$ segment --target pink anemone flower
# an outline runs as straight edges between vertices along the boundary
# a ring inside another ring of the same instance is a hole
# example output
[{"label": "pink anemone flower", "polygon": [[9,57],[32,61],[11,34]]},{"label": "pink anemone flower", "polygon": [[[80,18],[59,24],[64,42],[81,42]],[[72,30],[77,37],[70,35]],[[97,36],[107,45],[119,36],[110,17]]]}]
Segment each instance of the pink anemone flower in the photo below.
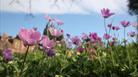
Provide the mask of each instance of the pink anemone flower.
[{"label": "pink anemone flower", "polygon": [[21,28],[18,35],[20,39],[24,42],[25,45],[33,45],[39,42],[41,37],[41,36],[40,32],[33,28],[34,29],[29,29]]},{"label": "pink anemone flower", "polygon": [[111,38],[112,37],[108,34],[104,34],[103,38],[107,40]]},{"label": "pink anemone flower", "polygon": [[103,8],[101,11],[103,17],[106,18],[110,17],[111,16],[115,14],[113,12],[112,14],[108,8]]},{"label": "pink anemone flower", "polygon": [[63,30],[58,30],[53,27],[49,27],[48,29],[51,35],[57,37],[59,37],[63,35]]},{"label": "pink anemone flower", "polygon": [[42,46],[47,49],[51,49],[55,46],[55,42],[54,41],[49,39],[48,36],[43,36],[41,42],[42,42]]},{"label": "pink anemone flower", "polygon": [[120,22],[123,27],[127,27],[131,24],[130,23],[129,21],[124,21],[126,20]]}]

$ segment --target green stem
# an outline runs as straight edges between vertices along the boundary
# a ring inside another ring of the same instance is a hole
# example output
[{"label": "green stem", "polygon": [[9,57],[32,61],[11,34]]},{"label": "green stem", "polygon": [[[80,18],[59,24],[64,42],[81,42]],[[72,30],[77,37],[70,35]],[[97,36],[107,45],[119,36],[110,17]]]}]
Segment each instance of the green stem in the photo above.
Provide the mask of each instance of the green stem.
[{"label": "green stem", "polygon": [[126,40],[125,35],[126,29],[124,27],[124,44],[126,48]]},{"label": "green stem", "polygon": [[115,65],[114,54],[113,50],[112,52],[111,50],[111,56],[113,64],[114,65]]},{"label": "green stem", "polygon": [[104,17],[104,24],[105,32],[107,33],[106,23],[106,19]]},{"label": "green stem", "polygon": [[109,28],[109,36],[111,32],[111,28]]},{"label": "green stem", "polygon": [[29,46],[27,46],[27,49],[25,55],[23,62],[21,69],[20,76],[22,75],[24,67],[24,65],[26,61],[27,55],[29,50]]},{"label": "green stem", "polygon": [[[137,34],[136,39],[137,45],[138,43],[138,25],[136,28]],[[137,18],[136,22],[138,23],[138,16],[137,14]]]},{"label": "green stem", "polygon": [[100,52],[98,52],[98,59],[101,66],[102,68],[102,60],[101,62]]},{"label": "green stem", "polygon": [[[104,26],[106,34],[109,32],[107,32],[106,23],[106,19],[104,17]],[[108,41],[107,39],[107,49],[108,47],[109,39]]]}]

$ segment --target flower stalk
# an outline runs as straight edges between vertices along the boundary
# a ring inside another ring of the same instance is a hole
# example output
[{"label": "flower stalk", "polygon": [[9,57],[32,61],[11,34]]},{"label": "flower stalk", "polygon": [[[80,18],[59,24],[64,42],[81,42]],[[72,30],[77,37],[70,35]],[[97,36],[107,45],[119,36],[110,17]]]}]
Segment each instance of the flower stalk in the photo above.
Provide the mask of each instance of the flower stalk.
[{"label": "flower stalk", "polygon": [[26,60],[29,49],[29,46],[27,46],[27,48],[24,58],[23,62],[21,66],[21,68],[20,77],[23,73],[23,71]]}]

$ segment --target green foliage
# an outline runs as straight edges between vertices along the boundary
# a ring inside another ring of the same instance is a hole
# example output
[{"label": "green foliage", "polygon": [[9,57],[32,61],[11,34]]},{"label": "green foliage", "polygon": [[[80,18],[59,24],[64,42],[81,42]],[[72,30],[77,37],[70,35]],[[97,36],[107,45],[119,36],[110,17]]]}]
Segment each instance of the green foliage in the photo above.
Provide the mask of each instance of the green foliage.
[{"label": "green foliage", "polygon": [[[128,44],[126,47],[122,46],[117,46],[106,48],[97,48],[95,58],[91,59],[90,54],[86,52],[84,52],[78,55],[75,50],[76,49],[68,51],[65,46],[57,46],[56,49],[56,55],[52,57],[48,57],[42,50],[38,49],[32,52],[29,52],[26,60],[22,75],[20,75],[21,70],[22,66],[21,65],[23,61],[24,54],[14,54],[14,57],[12,61],[6,62],[4,60],[2,56],[2,54],[0,54],[0,77],[138,77],[138,44],[132,43],[133,44]],[[69,53],[73,53],[70,55],[69,57]]]}]

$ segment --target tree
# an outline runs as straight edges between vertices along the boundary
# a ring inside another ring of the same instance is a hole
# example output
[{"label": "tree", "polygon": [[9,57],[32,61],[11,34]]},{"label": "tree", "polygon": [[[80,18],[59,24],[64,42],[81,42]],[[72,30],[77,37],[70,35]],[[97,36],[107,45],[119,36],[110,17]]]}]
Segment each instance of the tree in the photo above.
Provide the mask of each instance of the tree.
[{"label": "tree", "polygon": [[[136,15],[137,19],[136,21],[138,22],[138,0],[128,0],[128,4],[129,12],[131,15]],[[138,44],[138,34],[137,35],[137,39],[136,40]],[[137,34],[138,32],[138,25],[136,29],[137,30]]]}]

